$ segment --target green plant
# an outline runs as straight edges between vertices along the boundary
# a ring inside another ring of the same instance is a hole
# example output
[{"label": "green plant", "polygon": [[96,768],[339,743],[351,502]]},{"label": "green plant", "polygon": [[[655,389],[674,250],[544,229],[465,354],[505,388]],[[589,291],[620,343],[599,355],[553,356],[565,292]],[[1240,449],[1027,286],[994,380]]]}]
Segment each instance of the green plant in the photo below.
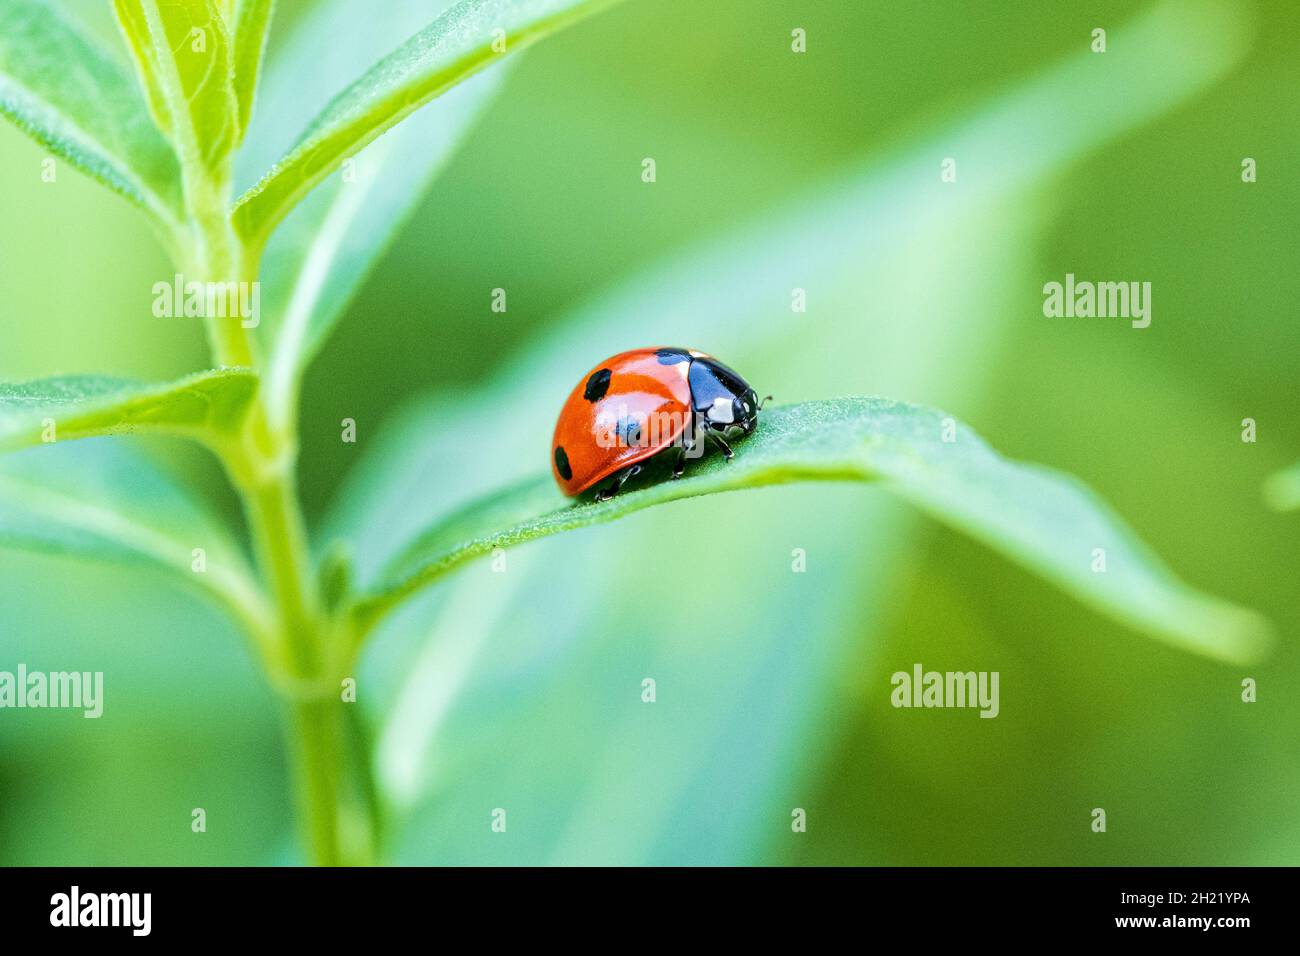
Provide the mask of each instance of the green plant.
[{"label": "green plant", "polygon": [[[965,426],[927,408],[866,397],[807,402],[773,409],[731,464],[707,461],[686,480],[633,492],[601,505],[568,505],[544,476],[450,511],[375,574],[356,574],[343,543],[314,560],[297,495],[295,477],[300,377],[415,197],[491,94],[494,70],[456,90],[459,99],[414,112],[506,54],[602,6],[590,0],[463,0],[334,98],[282,156],[263,141],[244,150],[268,171],[235,198],[236,154],[254,124],[261,56],[271,19],[270,0],[117,0],[116,12],[136,65],[138,85],[89,36],[41,0],[0,0],[0,108],[45,146],[141,206],[187,280],[264,284],[267,321],[253,331],[236,318],[205,319],[216,369],[157,386],[89,376],[51,379],[0,389],[0,448],[119,433],[177,435],[203,443],[221,461],[244,505],[252,562],[238,538],[133,451],[125,449],[92,498],[68,489],[31,459],[1,480],[0,540],[9,545],[154,565],[177,574],[225,607],[243,628],[285,706],[306,846],[315,863],[368,862],[377,857],[382,808],[373,794],[369,759],[350,757],[341,681],[350,676],[366,638],[398,604],[477,554],[613,519],[673,499],[793,481],[874,481],[1003,553],[1103,611],[1181,647],[1230,661],[1259,654],[1266,629],[1254,615],[1198,593],[1177,580],[1104,505],[1070,478],[998,457]],[[330,183],[329,176],[374,140],[365,184]],[[340,13],[324,0],[305,29],[329,31]],[[297,231],[302,241],[275,248],[276,229]],[[193,571],[193,543],[202,542],[205,571]],[[1106,573],[1092,567],[1094,548],[1106,551]],[[72,58],[83,71],[61,69]]]}]

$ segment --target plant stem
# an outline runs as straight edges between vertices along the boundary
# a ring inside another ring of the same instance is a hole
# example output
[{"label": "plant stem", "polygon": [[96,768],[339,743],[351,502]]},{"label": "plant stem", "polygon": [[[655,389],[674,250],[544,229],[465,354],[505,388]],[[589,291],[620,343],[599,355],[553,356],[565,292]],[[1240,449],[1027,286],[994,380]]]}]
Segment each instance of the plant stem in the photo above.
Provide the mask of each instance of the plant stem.
[{"label": "plant stem", "polygon": [[[278,610],[280,633],[292,677],[300,681],[315,682],[327,675],[322,672],[328,667],[323,640],[324,623],[321,618],[315,584],[309,561],[307,537],[294,485],[292,467],[287,467],[284,472],[273,473],[269,478],[254,474],[251,481],[246,477],[239,480],[258,563],[269,580]],[[256,417],[264,413],[258,404],[251,413]],[[249,461],[240,463],[247,469]]]},{"label": "plant stem", "polygon": [[[280,630],[291,678],[302,687],[303,697],[292,697],[287,703],[291,713],[287,724],[301,828],[311,862],[318,865],[337,865],[344,862],[340,844],[340,799],[345,752],[336,665],[328,639],[329,629],[319,609],[319,599],[308,559],[307,539],[290,468],[264,484],[244,488],[245,502],[259,562],[270,579],[280,619]],[[260,403],[253,414],[265,413]]]},{"label": "plant stem", "polygon": [[[289,746],[299,822],[309,861],[318,865],[338,865],[346,861],[340,835],[345,750],[339,683],[347,658],[339,652],[332,624],[324,612],[296,487],[296,415],[286,415],[276,427],[262,389],[248,411],[241,439],[224,448],[223,461],[243,502],[257,564],[273,595],[276,612],[276,642],[283,673],[270,675],[286,706],[285,730]],[[257,282],[259,258],[244,246],[231,229],[220,201],[191,212],[194,234],[192,258],[208,281]],[[260,367],[256,342],[237,316],[207,319],[209,340],[216,360],[222,365]],[[227,191],[213,190],[219,198]]]},{"label": "plant stem", "polygon": [[341,777],[343,748],[340,709],[343,705],[336,699],[323,697],[292,703],[288,731],[295,748],[293,763],[297,780],[297,798],[302,828],[311,864],[335,866],[344,863],[339,830]]}]

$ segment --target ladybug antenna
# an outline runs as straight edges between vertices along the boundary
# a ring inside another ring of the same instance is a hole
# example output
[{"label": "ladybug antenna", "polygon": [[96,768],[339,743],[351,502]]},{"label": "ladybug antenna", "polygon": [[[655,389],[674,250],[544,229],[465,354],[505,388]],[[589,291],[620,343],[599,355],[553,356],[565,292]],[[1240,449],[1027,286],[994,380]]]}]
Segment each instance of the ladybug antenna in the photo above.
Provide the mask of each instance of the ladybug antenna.
[{"label": "ladybug antenna", "polygon": [[757,408],[761,411],[766,403],[772,400],[773,396],[769,395],[763,398],[758,404]]}]

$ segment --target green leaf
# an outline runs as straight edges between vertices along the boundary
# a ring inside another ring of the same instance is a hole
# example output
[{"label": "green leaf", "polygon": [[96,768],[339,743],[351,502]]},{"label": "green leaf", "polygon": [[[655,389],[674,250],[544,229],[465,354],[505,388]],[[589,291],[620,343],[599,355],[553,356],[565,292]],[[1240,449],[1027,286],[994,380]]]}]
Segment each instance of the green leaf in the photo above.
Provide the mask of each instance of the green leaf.
[{"label": "green leaf", "polygon": [[[224,526],[147,456],[117,440],[27,450],[0,458],[0,547],[160,569],[216,599],[259,639],[268,633],[269,613],[245,557]],[[195,571],[195,548],[203,549],[203,571]]]},{"label": "green leaf", "polygon": [[[496,69],[472,78],[444,96],[435,109],[422,110],[356,155],[351,177],[334,177],[312,192],[272,236],[262,262],[262,285],[266,318],[259,330],[270,357],[264,379],[270,413],[279,425],[292,415],[301,374],[429,186],[498,89],[505,70]],[[332,92],[338,76],[355,73],[392,45],[394,30],[401,37],[428,21],[430,3],[390,0],[383,18],[365,17],[354,0],[324,0],[302,21],[268,67],[264,103],[241,160],[265,168],[285,149],[278,134],[300,127],[307,118],[298,113],[316,91]],[[346,46],[330,42],[343,31],[350,37]]]},{"label": "green leaf", "polygon": [[110,434],[150,432],[179,435],[213,443],[232,436],[241,424],[246,409],[257,388],[257,376],[249,370],[231,368],[197,373],[171,383],[153,384],[93,375],[59,377],[18,384],[0,385],[0,452],[43,443]]},{"label": "green leaf", "polygon": [[[651,485],[602,503],[563,504],[542,477],[476,503],[431,528],[385,570],[378,591],[363,600],[357,610],[363,624],[408,595],[475,556],[565,531],[603,523],[664,502],[720,492],[809,480],[877,482],[940,521],[966,533],[1054,583],[1092,607],[1178,647],[1227,661],[1256,660],[1267,646],[1267,627],[1255,614],[1203,594],[1180,582],[1116,515],[1086,487],[1068,475],[1002,458],[965,426],[932,409],[884,399],[856,397],[803,403],[767,411],[756,434],[742,443],[731,463],[713,456],[695,464],[689,478]],[[943,440],[949,427],[956,440]]]},{"label": "green leaf", "polygon": [[1269,505],[1278,511],[1288,511],[1300,509],[1300,462],[1273,475],[1265,482],[1264,491],[1265,499]]},{"label": "green leaf", "polygon": [[233,77],[238,109],[238,125],[241,139],[248,128],[251,118],[258,86],[259,74],[269,32],[275,0],[239,0],[235,14],[233,42]]},{"label": "green leaf", "polygon": [[119,23],[132,53],[156,124],[171,140],[180,159],[184,175],[204,174],[204,178],[222,180],[239,138],[239,107],[233,83],[233,55],[227,26],[216,0],[113,0]]},{"label": "green leaf", "polygon": [[[515,52],[577,20],[611,4],[615,0],[462,0],[378,63],[334,99],[310,124],[295,146],[237,201],[234,216],[237,231],[252,245],[259,246],[288,211],[344,160],[421,106],[508,53]],[[494,51],[494,37],[502,38],[504,30],[504,51]]]},{"label": "green leaf", "polygon": [[180,208],[180,177],[175,155],[155,128],[129,75],[93,40],[44,0],[0,0],[0,111],[45,148],[146,209],[164,226],[173,228]]}]

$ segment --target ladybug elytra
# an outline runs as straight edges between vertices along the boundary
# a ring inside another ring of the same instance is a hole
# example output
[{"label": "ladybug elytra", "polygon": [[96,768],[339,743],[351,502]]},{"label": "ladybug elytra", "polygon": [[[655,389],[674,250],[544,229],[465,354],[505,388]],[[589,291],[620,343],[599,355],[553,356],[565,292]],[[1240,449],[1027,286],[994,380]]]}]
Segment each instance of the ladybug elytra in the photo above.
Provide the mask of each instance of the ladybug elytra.
[{"label": "ladybug elytra", "polygon": [[753,388],[736,372],[702,351],[676,348],[646,348],[619,353],[596,366],[573,389],[561,410],[552,441],[552,470],[559,487],[568,496],[577,496],[608,479],[610,483],[596,492],[596,501],[611,499],[648,460],[661,454],[674,456],[672,478],[682,477],[688,459],[702,456],[711,442],[729,459],[734,456],[728,442],[754,432],[761,405]]}]

